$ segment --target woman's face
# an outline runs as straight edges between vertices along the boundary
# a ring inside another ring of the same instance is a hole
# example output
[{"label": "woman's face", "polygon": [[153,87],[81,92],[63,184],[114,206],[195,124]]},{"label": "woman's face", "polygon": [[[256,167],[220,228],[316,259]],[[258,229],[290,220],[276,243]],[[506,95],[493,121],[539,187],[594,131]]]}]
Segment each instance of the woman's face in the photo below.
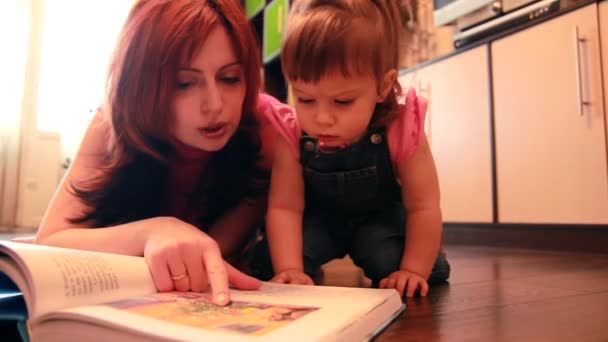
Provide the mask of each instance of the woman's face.
[{"label": "woman's face", "polygon": [[238,128],[241,117],[246,88],[243,66],[235,54],[229,35],[223,26],[219,25],[212,30],[204,43],[189,65],[179,66],[175,85],[177,89],[171,103],[173,119],[172,131],[173,137],[183,144],[206,151],[216,151],[223,148]]}]

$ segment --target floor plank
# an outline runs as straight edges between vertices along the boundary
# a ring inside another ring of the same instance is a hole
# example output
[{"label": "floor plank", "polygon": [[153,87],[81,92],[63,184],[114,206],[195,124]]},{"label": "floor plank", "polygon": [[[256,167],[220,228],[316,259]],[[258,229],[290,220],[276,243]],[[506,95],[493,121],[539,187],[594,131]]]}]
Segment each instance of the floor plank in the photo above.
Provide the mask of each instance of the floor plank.
[{"label": "floor plank", "polygon": [[[608,341],[608,255],[474,246],[448,245],[446,249],[452,268],[452,274],[448,284],[442,284],[431,288],[428,296],[405,299],[406,311],[378,337],[376,341]],[[359,286],[367,284],[358,269],[347,258],[333,262],[325,267],[324,285]]]},{"label": "floor plank", "polygon": [[[424,300],[408,301],[408,312],[391,325],[376,341],[606,341],[608,336],[606,325],[606,317],[608,317],[608,293],[569,296],[534,302],[530,302],[494,307],[484,307],[438,315],[430,302]],[[412,312],[424,312],[427,314],[414,317],[408,314]]]}]

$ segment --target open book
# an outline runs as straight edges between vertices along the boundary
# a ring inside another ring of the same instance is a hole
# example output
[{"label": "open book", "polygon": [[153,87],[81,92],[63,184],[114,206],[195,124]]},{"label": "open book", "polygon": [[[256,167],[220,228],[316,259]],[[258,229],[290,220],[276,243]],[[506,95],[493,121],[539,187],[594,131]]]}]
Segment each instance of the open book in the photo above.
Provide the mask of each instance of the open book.
[{"label": "open book", "polygon": [[27,308],[27,328],[32,341],[56,341],[81,340],[89,342],[100,341],[292,341],[351,341],[364,340],[377,334],[404,310],[399,293],[393,289],[376,289],[291,285],[263,283],[261,289],[253,291],[231,290],[232,303],[224,308],[212,304],[208,293],[179,292],[157,293],[144,258],[9,242],[0,242],[0,277],[4,273],[23,294]]}]

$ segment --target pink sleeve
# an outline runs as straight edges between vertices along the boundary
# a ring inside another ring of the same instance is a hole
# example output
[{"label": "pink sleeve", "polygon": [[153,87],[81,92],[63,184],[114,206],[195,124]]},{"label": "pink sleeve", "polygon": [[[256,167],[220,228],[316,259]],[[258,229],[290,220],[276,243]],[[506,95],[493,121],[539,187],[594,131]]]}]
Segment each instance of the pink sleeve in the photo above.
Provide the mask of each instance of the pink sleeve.
[{"label": "pink sleeve", "polygon": [[299,160],[299,141],[301,134],[301,130],[295,116],[294,109],[288,105],[283,103],[271,96],[266,94],[260,94],[258,98],[256,110],[257,113],[263,120],[267,120],[279,133],[287,142],[295,155]]},{"label": "pink sleeve", "polygon": [[404,104],[399,105],[400,111],[399,115],[390,125],[388,129],[388,139],[390,155],[394,163],[397,163],[407,159],[412,156],[419,144],[424,130],[424,123],[427,107],[427,101],[424,97],[418,96],[413,88],[408,88]]}]

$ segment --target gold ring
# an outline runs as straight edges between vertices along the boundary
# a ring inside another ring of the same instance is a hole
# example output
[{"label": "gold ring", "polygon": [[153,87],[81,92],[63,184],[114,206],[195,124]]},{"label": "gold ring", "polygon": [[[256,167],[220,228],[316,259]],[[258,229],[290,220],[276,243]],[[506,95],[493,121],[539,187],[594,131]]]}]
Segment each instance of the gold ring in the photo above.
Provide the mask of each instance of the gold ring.
[{"label": "gold ring", "polygon": [[175,276],[171,276],[171,279],[175,281],[177,281],[182,279],[188,277],[188,275],[186,271],[185,273]]}]

